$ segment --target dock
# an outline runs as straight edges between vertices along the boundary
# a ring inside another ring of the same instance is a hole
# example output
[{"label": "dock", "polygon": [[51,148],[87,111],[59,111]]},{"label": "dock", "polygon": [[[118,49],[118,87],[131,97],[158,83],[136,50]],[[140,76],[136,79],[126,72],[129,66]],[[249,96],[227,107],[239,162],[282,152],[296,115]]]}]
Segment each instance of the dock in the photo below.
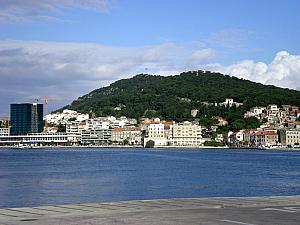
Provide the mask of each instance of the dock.
[{"label": "dock", "polygon": [[120,201],[116,202],[104,202],[73,204],[43,206],[16,208],[4,208],[0,209],[0,225],[7,225],[105,225],[110,224],[117,225],[121,224],[132,225],[214,225],[279,225],[300,224],[300,195],[298,196],[282,196],[260,197],[227,197],[205,198],[191,198],[169,199]]}]

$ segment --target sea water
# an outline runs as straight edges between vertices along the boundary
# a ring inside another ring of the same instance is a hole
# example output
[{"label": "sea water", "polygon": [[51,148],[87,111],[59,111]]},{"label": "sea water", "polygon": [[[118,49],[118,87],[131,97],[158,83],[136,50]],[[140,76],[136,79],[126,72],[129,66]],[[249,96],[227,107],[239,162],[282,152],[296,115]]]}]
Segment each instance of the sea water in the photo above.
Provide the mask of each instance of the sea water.
[{"label": "sea water", "polygon": [[206,197],[219,197],[291,195],[300,195],[300,151],[258,150],[202,149],[140,149],[78,148],[70,149],[40,149],[22,150],[0,149],[0,208],[7,207],[24,207],[44,205],[108,201],[177,198]]}]

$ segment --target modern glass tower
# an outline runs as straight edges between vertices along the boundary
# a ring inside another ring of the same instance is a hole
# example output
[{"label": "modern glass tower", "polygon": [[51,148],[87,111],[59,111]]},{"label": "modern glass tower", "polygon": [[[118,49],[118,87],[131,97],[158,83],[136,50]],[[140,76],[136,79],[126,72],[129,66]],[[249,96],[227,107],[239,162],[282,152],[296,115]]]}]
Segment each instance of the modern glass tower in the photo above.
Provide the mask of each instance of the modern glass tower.
[{"label": "modern glass tower", "polygon": [[32,103],[23,103],[21,104],[11,104],[10,109],[10,134],[13,135],[21,135],[31,133],[39,133],[43,132],[43,104]]}]

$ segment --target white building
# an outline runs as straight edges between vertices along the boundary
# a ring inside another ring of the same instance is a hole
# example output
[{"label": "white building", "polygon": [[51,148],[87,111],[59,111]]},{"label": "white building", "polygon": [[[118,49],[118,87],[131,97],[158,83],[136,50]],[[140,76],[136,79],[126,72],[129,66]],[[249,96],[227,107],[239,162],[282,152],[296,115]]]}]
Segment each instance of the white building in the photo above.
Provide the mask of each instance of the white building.
[{"label": "white building", "polygon": [[170,141],[171,145],[176,146],[198,146],[203,145],[204,141],[201,134],[202,129],[200,125],[193,124],[190,122],[186,121],[182,123],[175,123],[175,121],[171,127],[171,139]]},{"label": "white building", "polygon": [[239,103],[234,101],[234,99],[230,98],[226,98],[224,102],[218,104],[221,106],[226,106],[231,107],[235,106],[238,107],[242,105],[243,105],[243,103]]},{"label": "white building", "polygon": [[111,143],[112,131],[111,129],[96,129],[92,130],[83,130],[81,134],[81,143],[85,145],[98,145],[109,144]]},{"label": "white building", "polygon": [[164,126],[163,122],[162,124],[158,118],[156,118],[152,123],[151,121],[147,127],[147,135],[144,140],[144,146],[150,140],[154,141],[156,147],[161,146],[166,146],[167,144],[167,140],[165,137]]},{"label": "white building", "polygon": [[270,111],[274,111],[273,112],[275,111],[278,112],[279,110],[278,106],[273,104],[271,105],[269,105],[267,109]]},{"label": "white building", "polygon": [[142,133],[140,128],[138,127],[123,127],[125,128],[120,127],[118,128],[114,128],[112,131],[112,142],[116,144],[123,144],[127,139],[128,144],[131,145],[141,145],[142,143]]},{"label": "white building", "polygon": [[300,129],[291,129],[287,130],[280,130],[280,141],[283,146],[300,147]]},{"label": "white building", "polygon": [[10,134],[10,129],[8,128],[0,128],[0,136],[9,136]]},{"label": "white building", "polygon": [[87,129],[87,125],[86,122],[81,122],[71,121],[73,122],[68,122],[66,125],[66,133],[74,136],[75,138],[76,136],[76,141],[74,142],[81,142],[81,136],[82,130],[83,130]]},{"label": "white building", "polygon": [[86,128],[87,130],[100,129],[109,129],[110,125],[110,121],[105,120],[107,121],[100,119],[102,118],[93,118],[95,119],[90,119],[86,121]]},{"label": "white building", "polygon": [[261,114],[262,114],[266,111],[266,107],[254,107],[249,110],[251,111],[247,111],[244,115],[245,118],[250,117],[255,117],[260,118]]},{"label": "white building", "polygon": [[53,125],[65,124],[70,120],[75,120],[73,121],[81,122],[86,120],[89,119],[89,115],[87,114],[83,114],[79,113],[76,111],[66,109],[62,111],[64,112],[58,112],[46,115],[45,118],[48,124],[55,124]]},{"label": "white building", "polygon": [[72,143],[76,142],[76,138],[74,135],[63,133],[35,133],[31,134],[23,135],[3,136],[0,136],[0,145],[14,145],[21,144],[40,145],[68,145]]}]

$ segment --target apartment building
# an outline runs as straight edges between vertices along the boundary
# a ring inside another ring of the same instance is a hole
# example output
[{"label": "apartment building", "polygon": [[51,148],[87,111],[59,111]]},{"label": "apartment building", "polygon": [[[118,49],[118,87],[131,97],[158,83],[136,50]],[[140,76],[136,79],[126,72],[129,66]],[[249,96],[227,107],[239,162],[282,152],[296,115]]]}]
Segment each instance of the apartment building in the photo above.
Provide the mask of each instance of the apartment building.
[{"label": "apartment building", "polygon": [[111,129],[94,129],[90,130],[83,130],[81,133],[81,143],[85,145],[90,145],[88,144],[95,145],[107,144],[111,143],[112,131]]},{"label": "apartment building", "polygon": [[141,145],[142,143],[142,133],[140,128],[138,127],[117,127],[119,128],[114,128],[112,131],[112,138],[111,136],[112,143],[114,143],[123,144],[126,139],[130,145]]},{"label": "apartment building", "polygon": [[171,127],[171,139],[170,141],[171,145],[178,146],[197,146],[201,145],[204,141],[202,138],[201,133],[201,126],[194,124],[190,122],[186,121],[182,123],[175,123],[175,121]]},{"label": "apartment building", "polygon": [[300,129],[282,129],[284,130],[280,130],[280,141],[283,146],[290,146],[295,147],[300,146]]}]

